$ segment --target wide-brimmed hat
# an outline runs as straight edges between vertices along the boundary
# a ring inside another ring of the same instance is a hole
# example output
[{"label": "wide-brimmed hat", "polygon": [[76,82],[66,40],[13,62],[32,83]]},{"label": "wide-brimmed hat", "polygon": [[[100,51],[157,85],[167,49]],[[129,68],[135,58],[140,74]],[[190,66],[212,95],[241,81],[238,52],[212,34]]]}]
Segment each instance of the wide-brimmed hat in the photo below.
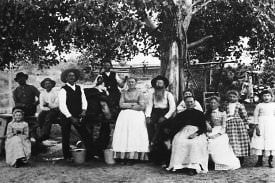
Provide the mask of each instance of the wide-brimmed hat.
[{"label": "wide-brimmed hat", "polygon": [[156,81],[159,80],[163,80],[164,82],[165,88],[167,88],[169,84],[169,81],[166,77],[159,75],[158,76],[152,79],[151,82],[152,87],[155,88],[156,84]]},{"label": "wide-brimmed hat", "polygon": [[51,82],[52,86],[52,88],[54,88],[56,84],[57,83],[53,80],[49,78],[45,78],[42,82],[41,80],[40,86],[41,84],[41,87],[45,89],[45,87],[44,86],[46,81],[47,81]]},{"label": "wide-brimmed hat", "polygon": [[76,77],[76,81],[79,79],[80,75],[80,71],[78,69],[72,68],[71,69],[67,69],[62,72],[61,77],[61,81],[65,83],[67,82],[67,77],[68,73],[73,72],[74,73]]},{"label": "wide-brimmed hat", "polygon": [[18,72],[20,73],[17,73],[15,78],[13,79],[17,82],[19,78],[25,78],[27,80],[28,79],[28,75],[22,72]]}]

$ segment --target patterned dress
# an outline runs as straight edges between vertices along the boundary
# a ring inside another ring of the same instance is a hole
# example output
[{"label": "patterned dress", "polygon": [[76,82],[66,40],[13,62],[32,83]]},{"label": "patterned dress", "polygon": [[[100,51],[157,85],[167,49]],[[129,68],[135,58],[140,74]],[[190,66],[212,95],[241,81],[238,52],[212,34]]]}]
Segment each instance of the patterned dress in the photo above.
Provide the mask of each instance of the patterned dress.
[{"label": "patterned dress", "polygon": [[23,158],[26,163],[29,158],[30,158],[31,152],[31,143],[28,138],[29,130],[28,124],[25,122],[15,122],[13,121],[8,124],[7,131],[7,139],[5,143],[6,159],[6,163],[12,166],[15,165],[16,161]]},{"label": "patterned dress", "polygon": [[[240,168],[240,164],[239,160],[235,155],[229,143],[229,139],[227,134],[225,132],[225,128],[224,124],[226,123],[226,113],[218,110],[214,110],[213,112],[212,110],[210,122],[213,126],[212,131],[207,133],[208,138],[209,136],[208,143],[208,150],[210,155],[212,159],[215,164],[215,170],[232,170]],[[216,135],[218,135],[218,136],[214,138],[209,138]]]},{"label": "patterned dress", "polygon": [[244,106],[238,102],[234,103],[229,103],[226,107],[227,118],[226,125],[226,132],[228,135],[230,144],[233,149],[234,152],[237,157],[242,157],[249,156],[249,145],[250,141],[249,136],[247,130],[249,129],[248,122],[248,118],[247,113]]}]

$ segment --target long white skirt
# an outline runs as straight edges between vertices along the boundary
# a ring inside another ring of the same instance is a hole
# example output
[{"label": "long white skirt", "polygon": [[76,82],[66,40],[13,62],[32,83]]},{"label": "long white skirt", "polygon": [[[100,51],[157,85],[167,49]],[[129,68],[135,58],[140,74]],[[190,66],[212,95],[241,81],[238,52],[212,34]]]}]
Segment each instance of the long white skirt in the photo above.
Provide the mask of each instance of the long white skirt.
[{"label": "long white skirt", "polygon": [[[221,136],[217,137],[214,139],[209,139],[208,143],[208,147],[209,153],[211,157],[215,164],[215,170],[232,170],[240,168],[240,164],[239,160],[235,155],[232,148],[229,143],[229,139],[227,135],[228,134],[222,134]],[[215,135],[220,132],[222,127],[221,126],[217,126],[212,129],[212,133],[207,134],[210,136]]]},{"label": "long white skirt", "polygon": [[181,131],[176,134],[173,140],[172,145],[172,152],[170,162],[168,169],[175,169],[173,170],[187,168],[194,169],[198,172],[197,173],[203,172],[204,173],[208,171],[208,159],[207,142],[206,135],[202,134],[198,136],[193,139],[188,139],[189,136],[197,131],[198,129],[197,127],[188,125],[189,126],[184,127]]},{"label": "long white skirt", "polygon": [[261,152],[265,151],[265,155],[269,156],[270,155],[275,155],[275,135],[274,137],[275,129],[275,117],[272,115],[268,116],[259,116],[259,122],[258,126],[260,130],[260,136],[257,136],[256,133],[256,129],[254,132],[253,136],[251,140],[251,146],[252,154],[258,155],[262,155],[263,153]]},{"label": "long white skirt", "polygon": [[149,151],[149,143],[147,130],[146,125],[144,112],[127,109],[128,110],[122,110],[119,115],[116,123],[114,132],[113,136],[112,147],[114,152],[114,156],[115,158],[128,159],[140,159],[144,160],[148,158],[147,154]]},{"label": "long white skirt", "polygon": [[31,142],[23,136],[17,135],[19,136],[14,136],[10,138],[7,139],[5,143],[6,161],[6,163],[12,166],[16,163],[17,160],[21,158],[25,158],[26,161],[30,158],[31,154]]}]

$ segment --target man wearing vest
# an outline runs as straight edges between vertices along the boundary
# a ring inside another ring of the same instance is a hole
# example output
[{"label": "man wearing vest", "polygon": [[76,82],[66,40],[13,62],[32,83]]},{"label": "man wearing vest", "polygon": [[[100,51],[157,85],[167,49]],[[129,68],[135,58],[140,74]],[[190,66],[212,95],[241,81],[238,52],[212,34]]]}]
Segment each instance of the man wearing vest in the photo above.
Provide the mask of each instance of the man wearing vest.
[{"label": "man wearing vest", "polygon": [[[118,76],[116,72],[112,71],[111,70],[112,66],[110,62],[104,62],[103,65],[104,72],[102,73],[103,81],[107,90],[109,93],[109,98],[111,99],[109,102],[110,108],[113,109],[118,109],[119,107],[119,102],[121,93],[118,87],[123,88],[126,82],[126,78],[124,81]],[[120,111],[116,111],[118,115],[119,112]]]},{"label": "man wearing vest", "polygon": [[61,75],[61,81],[65,83],[65,85],[61,89],[58,95],[59,97],[59,108],[62,114],[61,120],[62,138],[62,145],[63,155],[65,160],[70,160],[71,156],[70,148],[69,144],[71,128],[71,125],[73,125],[79,134],[83,141],[87,151],[87,155],[91,155],[92,143],[92,139],[89,138],[89,133],[81,119],[86,115],[87,101],[83,89],[79,85],[74,84],[79,78],[80,74],[79,70],[75,69],[66,69]]}]

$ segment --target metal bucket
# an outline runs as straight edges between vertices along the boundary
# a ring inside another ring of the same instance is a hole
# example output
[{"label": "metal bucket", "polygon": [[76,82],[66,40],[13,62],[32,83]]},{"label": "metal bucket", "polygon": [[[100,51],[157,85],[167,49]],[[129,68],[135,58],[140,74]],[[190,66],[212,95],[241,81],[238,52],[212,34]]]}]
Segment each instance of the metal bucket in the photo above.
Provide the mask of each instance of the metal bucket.
[{"label": "metal bucket", "polygon": [[73,149],[72,152],[73,159],[76,164],[83,164],[85,162],[86,156],[86,149]]},{"label": "metal bucket", "polygon": [[105,149],[104,152],[104,159],[106,164],[111,165],[115,164],[115,159],[114,161],[113,153],[112,149]]}]

